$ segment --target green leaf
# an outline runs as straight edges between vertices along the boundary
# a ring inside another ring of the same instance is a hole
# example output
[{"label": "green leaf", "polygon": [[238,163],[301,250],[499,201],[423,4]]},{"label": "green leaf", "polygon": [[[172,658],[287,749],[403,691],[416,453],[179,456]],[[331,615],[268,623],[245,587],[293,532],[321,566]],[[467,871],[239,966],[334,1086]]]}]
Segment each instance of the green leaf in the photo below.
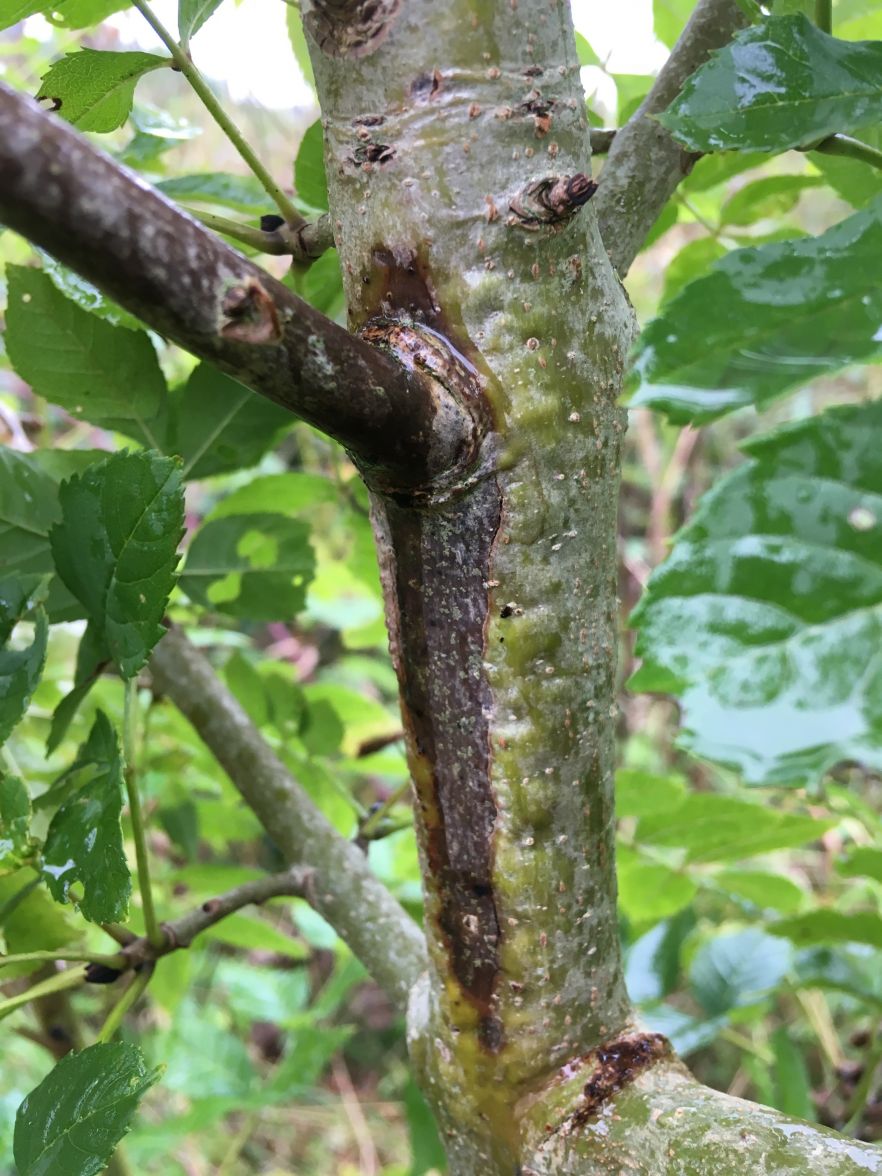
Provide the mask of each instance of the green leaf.
[{"label": "green leaf", "polygon": [[103,295],[98,289],[79,275],[59,262],[49,254],[39,250],[42,272],[47,275],[58,290],[67,298],[74,302],[83,309],[115,325],[128,327],[133,330],[142,330],[142,324],[133,316]]},{"label": "green leaf", "polygon": [[164,631],[161,622],[175,580],[176,550],[183,532],[183,498],[179,468],[174,460],[151,452],[129,453],[124,450],[63,483],[59,493],[63,520],[52,529],[50,540],[58,572],[65,584],[85,607],[96,630],[95,639],[104,645],[122,677],[131,678],[139,672]]},{"label": "green leaf", "polygon": [[8,28],[32,15],[42,12],[49,7],[49,0],[0,0],[0,30]]},{"label": "green leaf", "polygon": [[578,60],[581,67],[590,66],[602,66],[600,59],[582,33],[576,31],[575,36],[575,40]]},{"label": "green leaf", "polygon": [[267,209],[269,199],[261,184],[252,176],[239,176],[227,173],[201,173],[175,177],[157,182],[156,187],[171,199],[185,203],[209,203],[260,216]]},{"label": "green leaf", "polygon": [[836,823],[784,812],[744,800],[711,793],[689,794],[684,801],[670,812],[651,814],[640,819],[635,836],[637,843],[683,849],[685,861],[694,864],[733,861],[777,850],[804,846],[820,837]]},{"label": "green leaf", "polygon": [[115,922],[126,918],[131,890],[131,879],[124,852],[120,819],[122,804],[123,768],[116,735],[106,715],[98,711],[89,737],[79,750],[76,762],[78,787],[60,807],[51,821],[44,846],[43,871],[49,890],[58,903],[68,901],[69,888],[75,881],[82,884],[84,894],[78,908],[87,920],[98,923]]},{"label": "green leaf", "polygon": [[103,634],[94,623],[90,623],[83,634],[78,649],[73,688],[55,708],[46,745],[46,754],[51,755],[60,744],[78,708],[100,676],[101,672],[111,659],[105,644]]},{"label": "green leaf", "polygon": [[720,225],[734,225],[749,226],[758,221],[771,218],[782,218],[796,206],[806,189],[816,187],[823,182],[821,177],[809,175],[782,175],[763,177],[738,189],[723,205],[720,214]]},{"label": "green leaf", "polygon": [[[35,623],[33,641],[25,648],[3,648],[0,652],[0,745],[5,741],[24,714],[40,679],[45,661],[48,637],[48,623],[44,609],[39,605],[33,609]],[[29,594],[33,586],[33,579],[15,579],[0,580],[0,640],[5,646],[15,626],[31,609]]]},{"label": "green leaf", "polygon": [[782,1112],[808,1121],[816,1120],[815,1106],[812,1100],[809,1078],[803,1056],[794,1042],[789,1028],[780,1025],[771,1035],[770,1042],[774,1056],[774,1063],[772,1072],[774,1095],[773,1105]]},{"label": "green leaf", "polygon": [[302,940],[294,938],[265,920],[253,915],[238,912],[229,915],[202,933],[201,938],[218,942],[246,950],[270,951],[289,958],[298,959],[307,959],[310,953]]},{"label": "green leaf", "polygon": [[679,190],[688,193],[696,193],[709,191],[718,186],[727,182],[735,176],[768,163],[768,156],[763,153],[744,153],[735,151],[702,156],[697,160],[690,174],[684,178]]},{"label": "green leaf", "polygon": [[696,998],[710,1016],[720,1015],[732,1009],[757,1003],[786,976],[792,962],[792,952],[788,945],[756,928],[752,928],[736,933],[719,935],[704,944],[695,955],[690,971],[691,987]]},{"label": "green leaf", "polygon": [[882,42],[846,42],[827,35],[802,14],[769,18],[742,31],[687,80],[680,94],[659,120],[683,145],[694,151],[756,150],[774,152],[814,143],[837,132],[842,133],[882,120]]},{"label": "green leaf", "polygon": [[710,881],[711,885],[720,889],[760,910],[773,910],[788,914],[797,912],[805,901],[805,893],[797,884],[781,874],[774,874],[761,871],[738,870],[722,871],[714,875]]},{"label": "green leaf", "polygon": [[621,818],[643,816],[651,813],[671,811],[682,803],[686,795],[685,781],[679,776],[661,776],[636,769],[621,769],[616,775],[615,791],[617,816]]},{"label": "green leaf", "polygon": [[752,441],[747,449],[754,459],[725,478],[702,501],[691,523],[677,537],[670,557],[653,575],[632,622],[640,629],[637,650],[644,663],[631,680],[630,689],[680,694],[684,744],[694,753],[737,768],[748,783],[813,785],[836,763],[851,760],[882,768],[882,666],[878,658],[882,627],[882,401],[840,408]]},{"label": "green leaf", "polygon": [[188,551],[180,582],[182,588],[193,601],[210,610],[253,620],[290,620],[305,604],[307,587],[314,574],[315,564],[307,525],[278,514],[261,513],[238,515],[210,520],[200,528]]},{"label": "green leaf", "polygon": [[775,935],[788,938],[801,948],[823,943],[861,943],[882,949],[882,917],[875,913],[863,912],[849,914],[828,908],[815,910],[789,919],[783,919],[769,925],[769,931]]},{"label": "green leaf", "polygon": [[[33,868],[26,867],[0,877],[0,926],[8,954],[26,953],[41,950],[56,950],[78,941],[82,933],[82,920],[74,920],[67,909],[59,907],[44,887],[33,888],[39,877]],[[5,966],[2,971],[4,983],[20,976],[27,975],[40,967],[39,963],[32,962]]]},{"label": "green leaf", "polygon": [[53,24],[72,29],[79,29],[93,26],[114,13],[131,6],[130,0],[58,0],[54,3],[44,1],[40,8]]},{"label": "green leaf", "polygon": [[443,1171],[446,1165],[446,1154],[439,1137],[435,1119],[415,1082],[410,1078],[403,1094],[403,1099],[409,1134],[412,1158],[408,1176],[425,1176],[429,1173]]},{"label": "green leaf", "polygon": [[875,278],[882,265],[882,203],[882,199],[815,238],[773,243],[732,252],[680,292],[645,329],[636,356],[630,384],[638,389],[631,403],[663,410],[674,423],[705,422],[752,403],[759,409],[790,389],[820,375],[828,375],[850,363],[871,361],[882,355],[882,288]]},{"label": "green leaf", "polygon": [[186,50],[191,39],[214,13],[220,5],[221,0],[178,0],[178,25],[181,45]]},{"label": "green leaf", "polygon": [[291,426],[295,419],[290,412],[257,395],[207,363],[201,363],[194,370],[184,388],[172,394],[170,435],[164,449],[180,456],[183,461],[182,477],[189,479],[203,478],[256,465],[267,451],[274,446],[283,430]]},{"label": "green leaf", "polygon": [[137,81],[147,73],[172,63],[168,58],[149,53],[105,51],[83,48],[68,54],[53,65],[43,77],[37,98],[51,102],[51,108],[82,131],[109,132],[123,125],[132,109],[134,91]]},{"label": "green leaf", "polygon": [[74,417],[110,427],[121,421],[135,422],[149,438],[148,422],[161,408],[166,396],[165,381],[147,333],[113,325],[84,310],[61,293],[50,278],[36,269],[11,265],[7,266],[8,298],[5,339],[8,355],[15,370],[37,393],[68,411]]},{"label": "green leaf", "polygon": [[98,1043],[80,1052],[67,1055],[27,1097],[18,1109],[14,1138],[14,1156],[19,1176],[95,1176],[103,1170],[113,1150],[126,1133],[136,1108],[147,1089],[157,1081],[160,1071],[147,1069],[139,1048],[126,1043]]},{"label": "green leaf", "polygon": [[694,881],[685,874],[659,862],[651,861],[621,845],[617,851],[618,904],[631,924],[654,923],[673,915],[689,905],[697,892],[698,887]]},{"label": "green leaf", "polygon": [[328,211],[328,194],[324,160],[324,141],[321,120],[316,120],[306,131],[300,144],[294,167],[295,188],[299,198],[316,209]]},{"label": "green leaf", "polygon": [[657,38],[668,48],[672,48],[683,31],[695,5],[695,0],[653,0],[653,30]]},{"label": "green leaf", "polygon": [[29,796],[21,780],[13,776],[5,775],[0,777],[0,871],[5,873],[11,869],[18,869],[30,854],[30,841],[29,830],[31,811]]},{"label": "green leaf", "polygon": [[303,28],[302,18],[298,4],[289,3],[286,16],[289,39],[296,61],[307,84],[315,91],[315,79]]},{"label": "green leaf", "polygon": [[715,238],[710,236],[695,239],[683,246],[667,266],[664,273],[664,287],[662,299],[662,305],[669,303],[683,288],[709,271],[715,262],[727,255],[727,249]]},{"label": "green leaf", "polygon": [[859,847],[852,850],[847,858],[837,863],[837,872],[844,877],[868,877],[882,883],[882,849],[870,847]]},{"label": "green leaf", "polygon": [[130,122],[135,130],[133,137],[117,155],[121,163],[131,166],[149,168],[156,167],[160,157],[171,149],[195,138],[201,134],[201,128],[190,123],[185,119],[173,116],[168,112],[151,106],[135,104],[130,117]]}]

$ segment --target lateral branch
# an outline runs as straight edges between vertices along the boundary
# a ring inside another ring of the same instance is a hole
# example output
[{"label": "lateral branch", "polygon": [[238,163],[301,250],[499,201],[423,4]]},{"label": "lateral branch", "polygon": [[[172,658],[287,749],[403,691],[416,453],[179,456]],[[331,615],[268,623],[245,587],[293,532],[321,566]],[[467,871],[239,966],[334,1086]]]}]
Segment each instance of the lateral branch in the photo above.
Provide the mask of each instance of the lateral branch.
[{"label": "lateral branch", "polygon": [[90,145],[77,131],[26,96],[0,84],[0,220],[77,272],[153,329],[341,442],[363,466],[381,471],[399,486],[417,485],[456,466],[474,433],[468,411],[437,382],[404,366],[331,321],[195,221],[141,179]]}]

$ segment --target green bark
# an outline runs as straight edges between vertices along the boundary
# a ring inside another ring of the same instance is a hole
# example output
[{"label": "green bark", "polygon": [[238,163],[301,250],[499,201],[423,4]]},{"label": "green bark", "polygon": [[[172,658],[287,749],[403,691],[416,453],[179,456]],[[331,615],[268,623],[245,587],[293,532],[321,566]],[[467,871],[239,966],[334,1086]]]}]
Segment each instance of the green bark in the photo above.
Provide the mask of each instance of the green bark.
[{"label": "green bark", "polygon": [[[454,1174],[732,1171],[745,1146],[713,1094],[684,1078],[662,1039],[634,1031],[623,983],[616,924],[612,801],[615,640],[615,520],[624,414],[616,403],[633,328],[632,312],[600,238],[588,194],[589,140],[568,4],[543,0],[391,0],[367,7],[350,0],[317,0],[304,17],[323,116],[331,207],[353,331],[436,380],[472,415],[473,437],[452,475],[405,490],[367,470],[415,794],[431,968],[411,1000],[410,1046],[419,1079],[437,1115]],[[748,1125],[773,1172],[786,1137],[799,1158],[803,1130],[765,1111]]]}]

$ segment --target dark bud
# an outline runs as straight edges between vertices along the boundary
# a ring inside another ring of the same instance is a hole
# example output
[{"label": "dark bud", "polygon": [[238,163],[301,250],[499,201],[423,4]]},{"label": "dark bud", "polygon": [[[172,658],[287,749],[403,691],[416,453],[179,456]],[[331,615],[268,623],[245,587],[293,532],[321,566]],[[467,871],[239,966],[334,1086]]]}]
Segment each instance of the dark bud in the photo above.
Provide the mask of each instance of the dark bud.
[{"label": "dark bud", "polygon": [[123,974],[122,970],[116,969],[103,964],[93,963],[88,964],[85,971],[85,979],[87,983],[98,984],[112,984]]},{"label": "dark bud", "polygon": [[260,217],[260,227],[263,232],[272,232],[282,227],[285,223],[284,218],[275,214],[267,214]]}]

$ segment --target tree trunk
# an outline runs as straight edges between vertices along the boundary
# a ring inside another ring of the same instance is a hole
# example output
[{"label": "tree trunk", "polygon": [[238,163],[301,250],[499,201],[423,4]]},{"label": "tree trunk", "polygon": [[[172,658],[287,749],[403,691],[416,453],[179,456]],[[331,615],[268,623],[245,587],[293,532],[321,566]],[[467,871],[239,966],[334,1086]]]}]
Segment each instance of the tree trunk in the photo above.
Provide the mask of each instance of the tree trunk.
[{"label": "tree trunk", "polygon": [[411,2],[374,6],[363,26],[359,4],[318,4],[306,19],[323,116],[330,192],[352,328],[405,361],[429,368],[471,408],[481,439],[453,478],[407,491],[370,479],[393,655],[400,684],[424,873],[431,974],[412,1016],[411,1047],[445,1135],[454,1173],[512,1173],[520,1162],[517,1101],[566,1064],[629,1028],[615,917],[612,790],[615,641],[615,518],[624,413],[616,403],[633,326],[629,304],[603,248],[590,204],[588,131],[568,4]]}]

